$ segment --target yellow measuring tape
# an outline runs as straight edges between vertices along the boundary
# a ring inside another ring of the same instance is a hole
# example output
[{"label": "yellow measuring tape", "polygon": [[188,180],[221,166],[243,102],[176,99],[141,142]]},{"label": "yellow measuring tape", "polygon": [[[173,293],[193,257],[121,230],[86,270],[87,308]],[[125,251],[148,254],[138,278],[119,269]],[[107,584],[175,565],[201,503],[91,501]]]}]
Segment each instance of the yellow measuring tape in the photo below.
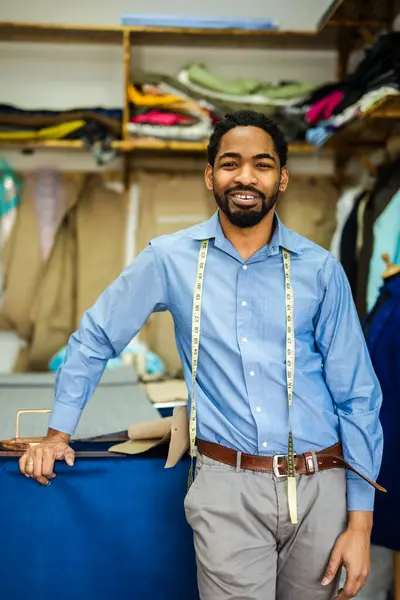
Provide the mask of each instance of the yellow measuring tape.
[{"label": "yellow measuring tape", "polygon": [[[294,315],[294,298],[291,283],[291,263],[290,254],[287,250],[282,249],[284,267],[285,285],[286,327],[286,369],[288,404],[289,420],[289,432],[287,461],[288,465],[288,497],[290,517],[293,524],[297,524],[297,493],[292,425],[292,411],[294,378],[295,356]],[[189,425],[189,430],[191,465],[189,476],[189,487],[193,481],[193,462],[196,452],[196,443],[197,425],[195,391],[195,386],[197,374],[200,337],[201,311],[203,285],[208,246],[208,239],[201,242],[198,260],[192,315],[192,379],[191,402]]]}]

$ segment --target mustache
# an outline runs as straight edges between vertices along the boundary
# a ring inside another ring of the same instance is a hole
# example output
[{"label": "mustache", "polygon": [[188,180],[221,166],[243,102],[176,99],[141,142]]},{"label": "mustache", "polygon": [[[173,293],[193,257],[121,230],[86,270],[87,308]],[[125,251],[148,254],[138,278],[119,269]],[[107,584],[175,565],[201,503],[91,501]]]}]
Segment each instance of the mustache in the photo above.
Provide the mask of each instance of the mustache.
[{"label": "mustache", "polygon": [[247,186],[239,185],[241,186],[237,186],[227,189],[224,194],[226,196],[233,193],[246,192],[251,192],[258,195],[264,201],[266,197],[265,194],[256,188],[251,186]]}]

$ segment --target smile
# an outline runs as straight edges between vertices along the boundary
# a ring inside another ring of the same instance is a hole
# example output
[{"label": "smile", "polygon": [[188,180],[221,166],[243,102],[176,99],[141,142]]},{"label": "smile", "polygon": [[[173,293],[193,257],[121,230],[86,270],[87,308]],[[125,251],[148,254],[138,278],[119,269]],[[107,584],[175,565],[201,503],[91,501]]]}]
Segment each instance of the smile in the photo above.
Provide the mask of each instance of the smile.
[{"label": "smile", "polygon": [[260,199],[260,195],[249,192],[235,192],[237,193],[229,194],[229,195],[235,204],[242,205],[242,206],[246,205],[253,205],[257,203]]}]

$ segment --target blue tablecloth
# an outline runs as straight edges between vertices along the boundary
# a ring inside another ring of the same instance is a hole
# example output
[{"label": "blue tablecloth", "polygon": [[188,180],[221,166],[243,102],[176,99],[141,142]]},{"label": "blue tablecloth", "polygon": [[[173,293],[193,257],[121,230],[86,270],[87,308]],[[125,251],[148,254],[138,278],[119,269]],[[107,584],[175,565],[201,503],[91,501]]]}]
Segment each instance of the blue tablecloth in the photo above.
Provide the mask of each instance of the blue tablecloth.
[{"label": "blue tablecloth", "polygon": [[57,463],[57,477],[49,487],[43,487],[19,474],[17,458],[0,457],[0,599],[17,600],[24,598],[31,600],[110,600],[121,598],[136,600],[198,600],[195,560],[191,530],[185,520],[183,502],[187,486],[188,460],[183,460],[173,469],[165,470],[165,449],[157,449],[145,455],[125,458],[78,458],[73,469],[62,463]]}]

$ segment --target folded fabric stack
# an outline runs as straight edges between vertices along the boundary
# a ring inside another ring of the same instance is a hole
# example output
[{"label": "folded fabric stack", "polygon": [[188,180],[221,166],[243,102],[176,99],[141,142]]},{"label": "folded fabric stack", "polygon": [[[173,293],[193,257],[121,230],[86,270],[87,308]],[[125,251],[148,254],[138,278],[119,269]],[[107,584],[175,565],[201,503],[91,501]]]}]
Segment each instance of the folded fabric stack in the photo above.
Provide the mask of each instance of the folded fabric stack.
[{"label": "folded fabric stack", "polygon": [[34,110],[25,110],[9,105],[0,104],[0,141],[19,141],[24,142],[42,140],[54,140],[69,139],[82,140],[85,146],[92,151],[98,163],[103,164],[112,159],[116,153],[111,146],[112,142],[121,138],[121,131],[122,111],[118,109],[90,108],[79,108],[68,111]]},{"label": "folded fabric stack", "polygon": [[275,85],[255,79],[237,79],[230,81],[217,76],[203,65],[191,64],[180,71],[176,77],[152,73],[136,73],[135,82],[129,89],[129,94],[133,107],[132,118],[128,131],[134,136],[196,141],[207,139],[215,122],[228,112],[251,108],[273,116],[283,129],[289,141],[303,140],[306,132],[304,103],[315,86],[296,82],[285,82]]},{"label": "folded fabric stack", "polygon": [[211,133],[214,120],[209,109],[200,105],[195,99],[185,96],[175,89],[171,91],[163,89],[157,77],[143,76],[142,82],[138,80],[128,88],[129,98],[133,107],[131,121],[128,125],[128,130],[131,135],[142,138],[154,138],[159,139],[192,142],[201,142],[207,139]]},{"label": "folded fabric stack", "polygon": [[314,92],[307,102],[309,107],[306,116],[307,121],[310,127],[306,135],[308,141],[315,146],[323,146],[330,137],[354,120],[365,117],[389,99],[400,94],[400,32],[395,32],[380,36],[373,47],[367,50],[363,59],[354,72],[342,82],[325,85]]}]

